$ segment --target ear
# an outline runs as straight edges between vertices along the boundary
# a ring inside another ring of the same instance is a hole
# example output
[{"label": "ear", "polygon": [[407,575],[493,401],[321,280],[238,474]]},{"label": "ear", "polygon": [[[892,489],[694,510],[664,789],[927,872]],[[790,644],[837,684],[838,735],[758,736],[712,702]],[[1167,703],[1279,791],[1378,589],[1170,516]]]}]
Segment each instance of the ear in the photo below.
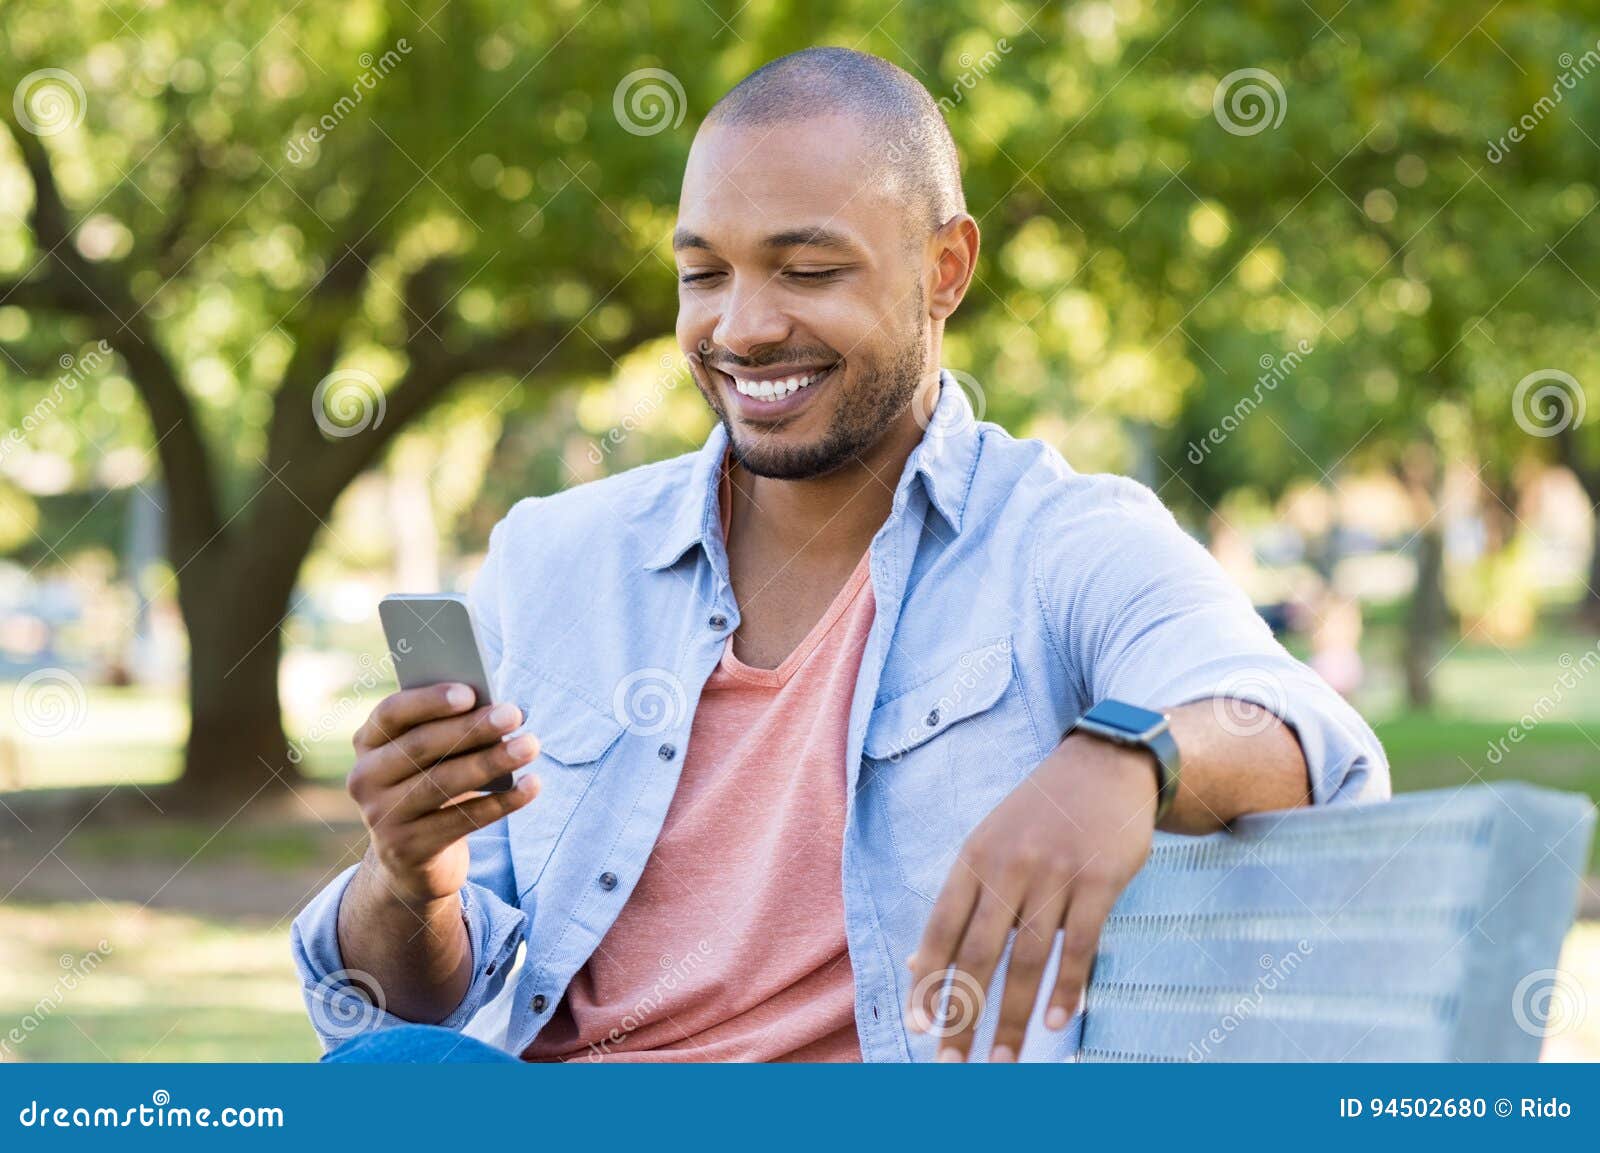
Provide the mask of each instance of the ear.
[{"label": "ear", "polygon": [[976,220],[963,212],[953,217],[933,233],[928,243],[927,285],[928,309],[933,320],[943,321],[955,311],[964,297],[975,271],[980,245],[979,229]]}]

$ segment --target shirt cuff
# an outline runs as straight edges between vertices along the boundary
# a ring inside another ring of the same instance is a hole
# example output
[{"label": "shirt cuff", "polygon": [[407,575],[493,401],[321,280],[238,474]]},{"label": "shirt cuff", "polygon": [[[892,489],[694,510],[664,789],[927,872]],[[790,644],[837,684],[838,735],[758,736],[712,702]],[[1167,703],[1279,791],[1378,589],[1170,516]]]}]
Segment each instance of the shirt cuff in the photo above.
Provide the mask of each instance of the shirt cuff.
[{"label": "shirt cuff", "polygon": [[1228,709],[1228,701],[1248,701],[1285,723],[1297,739],[1306,763],[1314,805],[1354,803],[1386,800],[1391,796],[1390,773],[1386,755],[1374,732],[1347,701],[1309,670],[1286,661],[1266,672],[1258,668],[1221,678],[1210,690],[1183,693],[1179,704],[1215,698],[1223,728],[1246,735],[1266,728],[1260,715]]},{"label": "shirt cuff", "polygon": [[[358,1035],[411,1023],[386,1011],[382,990],[369,975],[344,967],[337,936],[338,908],[359,865],[350,867],[318,894],[296,918],[291,929],[291,948],[311,1022],[326,1052]],[[458,1006],[437,1025],[459,1030],[501,989],[527,925],[527,915],[482,886],[469,882],[459,893],[473,961],[473,980]]]}]

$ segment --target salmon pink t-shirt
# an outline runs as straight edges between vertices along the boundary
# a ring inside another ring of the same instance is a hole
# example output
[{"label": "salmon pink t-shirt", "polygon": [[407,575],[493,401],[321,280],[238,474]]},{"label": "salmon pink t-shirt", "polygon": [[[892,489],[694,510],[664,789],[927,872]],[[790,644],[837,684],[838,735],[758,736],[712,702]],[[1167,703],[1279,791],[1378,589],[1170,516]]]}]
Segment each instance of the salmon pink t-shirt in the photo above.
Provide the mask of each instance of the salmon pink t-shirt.
[{"label": "salmon pink t-shirt", "polygon": [[[845,933],[841,870],[846,804],[846,733],[852,697],[875,607],[866,554],[821,619],[778,668],[767,670],[747,666],[735,656],[731,637],[698,702],[679,783],[656,844],[635,890],[588,962],[574,977],[557,1011],[523,1055],[530,1060],[854,1061],[861,1059],[854,1019],[854,986]],[[726,527],[729,485],[724,473],[723,510]]]}]

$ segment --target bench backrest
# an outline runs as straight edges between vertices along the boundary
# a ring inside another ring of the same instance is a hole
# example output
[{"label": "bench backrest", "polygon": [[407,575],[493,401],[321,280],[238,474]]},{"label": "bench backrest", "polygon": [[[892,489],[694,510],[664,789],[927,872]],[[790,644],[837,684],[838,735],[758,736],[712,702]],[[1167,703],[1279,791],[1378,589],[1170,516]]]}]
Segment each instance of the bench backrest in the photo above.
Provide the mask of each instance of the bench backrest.
[{"label": "bench backrest", "polygon": [[1081,1059],[1150,1061],[1535,1060],[1540,1050],[1543,1016],[1560,992],[1554,966],[1572,919],[1595,820],[1594,804],[1583,796],[1512,783],[1405,795],[1384,803],[1249,816],[1227,832],[1199,838],[1159,835],[1150,859],[1121,898],[1107,924],[1087,999]]}]

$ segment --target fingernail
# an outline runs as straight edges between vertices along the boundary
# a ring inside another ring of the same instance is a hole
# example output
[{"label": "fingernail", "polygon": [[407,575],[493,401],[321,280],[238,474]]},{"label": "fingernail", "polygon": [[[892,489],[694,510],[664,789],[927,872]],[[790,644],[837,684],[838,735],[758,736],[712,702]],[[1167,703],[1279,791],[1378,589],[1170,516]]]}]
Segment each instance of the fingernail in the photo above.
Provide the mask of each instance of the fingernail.
[{"label": "fingernail", "polygon": [[507,752],[515,759],[519,761],[531,760],[536,754],[535,742],[531,737],[523,736],[515,739],[508,743]]},{"label": "fingernail", "polygon": [[495,707],[489,714],[489,720],[495,727],[506,728],[515,725],[520,717],[520,713],[516,706],[508,703],[503,703]]},{"label": "fingernail", "polygon": [[908,1005],[906,1009],[907,1025],[910,1030],[920,1034],[926,1031],[927,1025],[924,1016],[918,1007]]},{"label": "fingernail", "polygon": [[906,967],[911,970],[915,970],[916,966],[917,955],[913,952],[906,960]]},{"label": "fingernail", "polygon": [[940,1050],[938,1056],[939,1063],[958,1063],[964,1060],[963,1054],[958,1049],[947,1047]]},{"label": "fingernail", "polygon": [[1054,1005],[1049,1008],[1045,1020],[1046,1026],[1054,1031],[1065,1027],[1070,1020],[1070,1014],[1066,1009],[1058,1005]]},{"label": "fingernail", "polygon": [[1013,1063],[1017,1059],[1014,1052],[1009,1046],[999,1045],[992,1049],[990,1056],[990,1063]]},{"label": "fingernail", "polygon": [[446,697],[447,702],[450,707],[457,710],[468,708],[474,703],[475,695],[471,689],[463,685],[454,685],[447,690]]}]

